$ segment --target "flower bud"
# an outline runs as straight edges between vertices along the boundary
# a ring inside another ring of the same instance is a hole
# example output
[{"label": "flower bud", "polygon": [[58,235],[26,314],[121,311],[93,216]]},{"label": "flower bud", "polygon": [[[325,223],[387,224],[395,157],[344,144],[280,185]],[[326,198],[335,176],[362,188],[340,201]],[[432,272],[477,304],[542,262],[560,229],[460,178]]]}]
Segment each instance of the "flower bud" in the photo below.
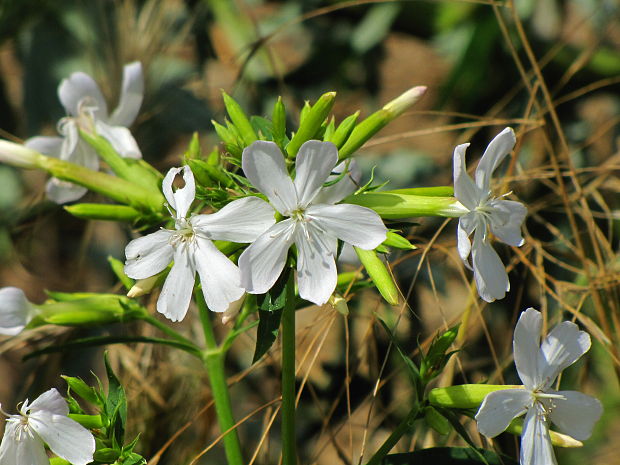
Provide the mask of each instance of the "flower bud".
[{"label": "flower bud", "polygon": [[399,294],[398,289],[391,275],[386,266],[377,255],[377,253],[373,250],[365,250],[354,247],[359,259],[364,266],[370,277],[373,281],[377,289],[386,301],[391,305],[397,305],[399,300]]},{"label": "flower bud", "polygon": [[250,122],[250,121],[241,107],[234,99],[224,92],[222,92],[224,103],[228,114],[234,126],[239,133],[245,145],[248,146],[253,142],[257,140],[258,138]]},{"label": "flower bud", "polygon": [[143,279],[136,281],[134,285],[131,287],[127,293],[127,297],[132,298],[139,297],[150,293],[156,286],[162,274],[160,273],[153,276]]},{"label": "flower bud", "polygon": [[4,140],[0,140],[0,162],[16,167],[26,169],[34,169],[39,168],[39,159],[42,155],[36,151],[28,148],[23,145]]},{"label": "flower bud", "polygon": [[297,131],[287,146],[286,151],[289,158],[294,158],[302,144],[312,139],[317,137],[319,131],[329,114],[333,106],[337,92],[327,92],[320,97],[317,101],[307,112],[304,116]]},{"label": "flower bud", "polygon": [[436,388],[431,390],[428,397],[430,404],[438,407],[467,409],[478,408],[488,393],[495,391],[506,389],[520,389],[524,387],[520,385],[499,385],[477,384],[467,384],[463,385],[458,385],[441,388]]},{"label": "flower bud", "polygon": [[442,197],[419,195],[412,195],[389,192],[371,192],[357,195],[352,195],[343,200],[344,203],[349,203],[364,206],[373,210],[379,214],[383,219],[401,219],[413,217],[428,216],[459,217],[467,212],[454,197]]},{"label": "flower bud", "polygon": [[89,203],[82,203],[62,207],[69,213],[78,218],[84,219],[99,220],[133,222],[141,218],[143,214],[131,206],[122,205]]},{"label": "flower bud", "polygon": [[427,89],[427,86],[415,86],[388,103],[382,109],[392,114],[392,118],[399,116],[412,106],[423,96]]}]

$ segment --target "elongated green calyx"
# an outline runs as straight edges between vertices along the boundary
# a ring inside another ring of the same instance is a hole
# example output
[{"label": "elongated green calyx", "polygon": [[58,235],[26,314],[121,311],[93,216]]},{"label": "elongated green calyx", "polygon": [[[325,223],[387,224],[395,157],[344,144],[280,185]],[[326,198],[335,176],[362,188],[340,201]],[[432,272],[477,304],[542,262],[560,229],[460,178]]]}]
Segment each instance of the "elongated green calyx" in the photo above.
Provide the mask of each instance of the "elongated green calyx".
[{"label": "elongated green calyx", "polygon": [[142,318],[148,314],[146,309],[127,297],[111,294],[94,294],[87,297],[71,300],[44,303],[36,306],[38,310],[37,316],[29,323],[28,327],[36,327],[45,324],[50,324],[64,326],[74,326],[106,324],[123,321],[127,321]]},{"label": "elongated green calyx", "polygon": [[459,217],[467,212],[457,200],[453,197],[439,197],[423,195],[412,195],[396,193],[382,192],[372,192],[362,194],[349,196],[343,202],[364,206],[376,211],[383,219],[401,219],[405,218],[426,216]]},{"label": "elongated green calyx", "polygon": [[126,205],[98,204],[94,203],[81,203],[68,206],[63,206],[65,210],[74,216],[83,219],[101,220],[116,221],[133,222],[143,217],[143,214],[134,208]]},{"label": "elongated green calyx", "polygon": [[286,136],[286,112],[285,107],[280,96],[277,100],[274,105],[272,117],[272,132],[274,141],[279,147],[283,149],[285,144]]},{"label": "elongated green calyx", "polygon": [[107,259],[110,266],[113,272],[126,289],[128,290],[132,288],[134,284],[134,280],[130,278],[125,274],[124,269],[124,262],[112,256],[108,256]]},{"label": "elongated green calyx", "polygon": [[354,129],[356,123],[359,116],[359,111],[344,119],[340,124],[329,137],[324,138],[325,141],[329,141],[335,144],[337,148],[341,148],[349,137]]},{"label": "elongated green calyx", "polygon": [[417,86],[410,89],[395,99],[391,101],[382,108],[365,119],[355,127],[345,143],[339,151],[339,156],[340,160],[346,159],[380,130],[417,102],[426,90],[426,86]]},{"label": "elongated green calyx", "polygon": [[35,169],[39,168],[39,159],[42,155],[36,151],[28,148],[23,145],[4,140],[0,140],[0,163],[4,163],[18,168],[27,169]]},{"label": "elongated green calyx", "polygon": [[354,247],[357,255],[378,290],[384,299],[391,305],[397,305],[399,296],[398,289],[389,271],[384,263],[380,259],[374,250],[365,250]]},{"label": "elongated green calyx", "polygon": [[287,146],[286,151],[289,158],[294,158],[302,144],[312,139],[317,137],[319,131],[326,119],[333,106],[337,92],[328,92],[323,94],[304,116],[297,131]]},{"label": "elongated green calyx", "polygon": [[436,388],[431,390],[428,397],[430,404],[438,407],[466,409],[478,408],[487,394],[498,390],[511,389],[520,389],[524,387],[520,385],[498,385],[476,384],[467,384],[463,385],[458,385],[441,388]]},{"label": "elongated green calyx", "polygon": [[227,112],[233,124],[239,133],[246,147],[258,139],[257,135],[252,126],[249,119],[238,103],[234,99],[224,92],[222,94]]},{"label": "elongated green calyx", "polygon": [[406,250],[413,250],[417,249],[417,246],[413,245],[407,239],[396,232],[391,230],[387,231],[387,239],[381,244],[390,247]]}]

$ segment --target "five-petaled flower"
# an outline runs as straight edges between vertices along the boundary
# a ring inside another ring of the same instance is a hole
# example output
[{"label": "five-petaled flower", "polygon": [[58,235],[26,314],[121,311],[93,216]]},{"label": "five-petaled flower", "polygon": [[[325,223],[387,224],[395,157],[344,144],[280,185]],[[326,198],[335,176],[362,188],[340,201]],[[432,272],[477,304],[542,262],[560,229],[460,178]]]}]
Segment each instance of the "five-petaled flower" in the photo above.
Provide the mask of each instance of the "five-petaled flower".
[{"label": "five-petaled flower", "polygon": [[514,360],[520,378],[524,384],[524,389],[510,389],[494,391],[486,396],[476,416],[479,432],[490,438],[495,437],[507,428],[513,419],[526,413],[522,434],[521,465],[555,465],[556,463],[549,434],[549,421],[553,423],[559,430],[578,440],[584,440],[590,437],[594,425],[603,412],[599,400],[575,391],[555,391],[552,387],[560,372],[578,360],[590,347],[591,343],[589,335],[581,330],[573,322],[565,321],[557,325],[540,344],[542,323],[542,315],[533,308],[529,308],[521,314],[515,329],[513,341]]},{"label": "five-petaled flower", "polygon": [[338,150],[331,142],[309,141],[300,146],[296,159],[294,180],[288,175],[283,155],[275,142],[257,141],[244,150],[242,157],[242,166],[246,176],[254,186],[268,198],[271,204],[279,213],[288,218],[275,224],[247,248],[238,259],[242,275],[242,285],[250,293],[261,294],[267,292],[274,284],[284,268],[288,250],[295,243],[297,250],[297,277],[300,297],[319,305],[326,303],[335,289],[337,276],[335,259],[338,239],[363,249],[374,249],[385,240],[387,231],[380,218],[374,211],[364,207],[348,204],[336,204],[356,189],[352,182],[339,182],[330,186],[323,186],[338,162]]},{"label": "five-petaled flower", "polygon": [[5,287],[0,290],[0,334],[13,336],[21,332],[30,321],[34,315],[36,307],[27,300],[24,293],[21,289],[14,287]]},{"label": "five-petaled flower", "polygon": [[[242,243],[252,242],[275,222],[273,209],[264,201],[256,197],[247,197],[233,201],[214,214],[204,214],[187,217],[189,209],[195,197],[195,182],[193,174],[188,165],[181,168],[171,168],[162,182],[163,191],[175,222],[175,230],[163,229],[132,241],[126,247],[125,273],[133,279],[145,279],[162,271],[174,260],[173,265],[167,277],[157,303],[157,310],[173,321],[181,321],[187,312],[193,291],[195,275],[198,271],[206,303],[212,311],[223,312],[243,295],[243,290],[240,286],[240,275],[238,267],[213,244],[211,240],[221,240]],[[174,192],[172,184],[175,178],[181,172],[186,185]]]},{"label": "five-petaled flower", "polygon": [[56,389],[50,389],[41,395],[30,404],[27,399],[20,408],[20,414],[14,415],[4,414],[8,416],[6,427],[0,448],[0,463],[8,465],[49,465],[49,460],[45,451],[44,442],[48,445],[52,452],[74,465],[85,465],[93,461],[93,455],[95,451],[95,440],[90,431],[68,417],[69,409],[66,402]]},{"label": "five-petaled flower", "polygon": [[[144,84],[141,64],[137,61],[124,66],[121,94],[117,108],[109,115],[104,97],[96,83],[87,73],[75,72],[61,82],[58,89],[59,98],[69,116],[61,119],[58,124],[58,130],[62,137],[35,137],[26,141],[26,146],[47,155],[55,157],[95,170],[99,168],[99,161],[96,153],[90,145],[80,138],[80,130],[98,134],[107,139],[121,156],[131,158],[141,158],[141,153],[135,140],[127,128],[135,120],[142,102]],[[87,192],[86,188],[52,177],[48,182],[46,189],[48,197],[55,202],[60,204],[77,200]]]},{"label": "five-petaled flower", "polygon": [[[521,246],[524,241],[521,235],[521,227],[527,212],[525,206],[520,203],[490,196],[490,179],[493,172],[513,148],[516,141],[512,128],[504,128],[489,144],[478,164],[475,174],[475,182],[466,171],[465,162],[465,152],[469,144],[462,144],[456,147],[454,153],[454,195],[463,207],[464,214],[459,218],[457,239],[459,255],[467,267],[473,267],[475,281],[480,297],[488,302],[503,298],[510,287],[508,276],[501,260],[490,244],[489,230],[502,241],[513,246]],[[471,252],[473,264],[470,266],[468,259]],[[468,237],[474,232],[473,245]]]}]

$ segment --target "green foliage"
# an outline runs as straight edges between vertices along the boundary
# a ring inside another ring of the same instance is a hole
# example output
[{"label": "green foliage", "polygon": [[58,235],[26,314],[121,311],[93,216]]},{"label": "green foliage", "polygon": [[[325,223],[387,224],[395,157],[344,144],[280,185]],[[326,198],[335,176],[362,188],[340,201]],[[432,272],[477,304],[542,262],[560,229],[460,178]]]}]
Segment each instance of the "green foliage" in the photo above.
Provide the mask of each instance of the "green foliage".
[{"label": "green foliage", "polygon": [[518,465],[518,462],[504,455],[489,450],[457,447],[435,447],[412,452],[387,455],[381,463],[381,465],[473,465],[479,464],[492,465]]}]

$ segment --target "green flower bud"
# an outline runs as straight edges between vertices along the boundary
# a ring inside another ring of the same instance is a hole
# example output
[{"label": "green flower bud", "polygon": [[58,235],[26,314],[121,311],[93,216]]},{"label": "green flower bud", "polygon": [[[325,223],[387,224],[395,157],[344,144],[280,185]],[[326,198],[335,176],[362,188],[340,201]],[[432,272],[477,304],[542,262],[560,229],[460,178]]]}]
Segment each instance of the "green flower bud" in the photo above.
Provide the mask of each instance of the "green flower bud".
[{"label": "green flower bud", "polygon": [[522,385],[499,385],[477,384],[466,384],[464,385],[458,385],[441,388],[436,388],[431,390],[428,397],[430,404],[438,407],[467,409],[478,408],[487,394],[498,390],[509,389],[523,389]]},{"label": "green flower bud", "polygon": [[239,104],[234,99],[224,92],[222,92],[224,103],[228,114],[231,120],[241,137],[245,146],[249,146],[253,142],[257,140],[258,138],[251,124],[249,119],[244,112]]},{"label": "green flower bud", "polygon": [[454,190],[453,186],[438,186],[436,187],[431,187],[409,188],[381,191],[383,193],[403,194],[410,195],[426,196],[439,197],[454,197]]},{"label": "green flower bud", "polygon": [[432,406],[427,406],[424,411],[426,423],[430,426],[441,435],[446,435],[451,431],[451,427],[449,421],[442,415]]},{"label": "green flower bud", "polygon": [[98,429],[104,426],[100,415],[71,414],[69,414],[68,417],[88,429]]},{"label": "green flower bud", "polygon": [[185,153],[185,159],[196,159],[201,157],[201,150],[198,132],[194,132],[191,139],[186,152]]},{"label": "green flower bud", "polygon": [[286,151],[289,158],[294,158],[302,144],[316,137],[319,131],[329,114],[333,106],[337,92],[328,92],[323,94],[304,116],[300,122],[299,128],[287,146]]},{"label": "green flower bud", "polygon": [[119,205],[88,203],[82,203],[62,207],[68,212],[74,216],[83,219],[116,221],[133,222],[143,217],[143,214],[134,208],[126,205]]},{"label": "green flower bud", "polygon": [[368,273],[380,293],[387,302],[391,305],[397,305],[399,300],[398,288],[394,282],[392,276],[384,264],[377,255],[377,253],[373,250],[365,250],[354,247],[358,257]]},{"label": "green flower bud", "polygon": [[80,378],[61,375],[61,376],[67,383],[71,391],[72,391],[80,397],[85,400],[99,407],[99,402],[100,400],[94,388],[88,385]]},{"label": "green flower bud", "polygon": [[280,96],[278,98],[274,106],[272,117],[272,131],[274,142],[283,149],[285,143],[286,137],[286,112],[285,107]]},{"label": "green flower bud", "polygon": [[341,148],[345,143],[351,134],[355,127],[358,118],[360,113],[358,110],[357,112],[349,116],[343,120],[330,138],[324,138],[324,140],[329,141],[335,144],[337,148]]},{"label": "green flower bud", "polygon": [[386,240],[381,244],[390,247],[406,250],[414,250],[418,247],[412,244],[405,238],[396,232],[388,229]]},{"label": "green flower bud", "polygon": [[111,256],[108,256],[108,261],[113,272],[126,289],[130,289],[134,284],[134,280],[128,277],[124,272],[124,264],[122,261],[115,258]]},{"label": "green flower bud", "polygon": [[468,211],[453,197],[441,197],[381,192],[371,192],[357,195],[352,195],[343,200],[344,203],[356,204],[370,208],[376,212],[384,219],[401,219],[413,217],[428,216],[459,217]]}]

